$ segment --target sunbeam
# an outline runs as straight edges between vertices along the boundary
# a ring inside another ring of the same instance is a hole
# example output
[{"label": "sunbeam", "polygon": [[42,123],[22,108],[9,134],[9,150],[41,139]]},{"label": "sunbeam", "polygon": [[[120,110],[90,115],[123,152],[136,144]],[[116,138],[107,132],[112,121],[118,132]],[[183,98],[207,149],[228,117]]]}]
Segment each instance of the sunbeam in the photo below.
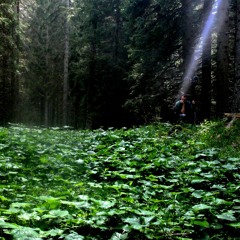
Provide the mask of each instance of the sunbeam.
[{"label": "sunbeam", "polygon": [[187,93],[191,85],[192,81],[191,81],[195,73],[198,63],[199,58],[200,60],[201,55],[206,43],[206,41],[211,34],[212,34],[213,28],[214,26],[215,28],[215,32],[219,30],[225,17],[225,14],[220,16],[219,16],[218,12],[224,0],[216,0],[213,5],[208,17],[198,41],[194,48],[193,54],[192,55],[190,59],[190,62],[185,72],[183,79],[182,85],[180,89],[180,94]]}]

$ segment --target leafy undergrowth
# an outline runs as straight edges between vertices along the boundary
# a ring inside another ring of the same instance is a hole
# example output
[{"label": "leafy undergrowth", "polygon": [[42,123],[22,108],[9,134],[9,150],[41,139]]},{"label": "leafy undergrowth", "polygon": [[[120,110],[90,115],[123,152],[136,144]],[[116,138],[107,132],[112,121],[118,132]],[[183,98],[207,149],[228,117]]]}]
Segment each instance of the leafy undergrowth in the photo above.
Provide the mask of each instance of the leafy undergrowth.
[{"label": "leafy undergrowth", "polygon": [[177,239],[181,240],[194,239],[239,239],[240,215],[239,183],[240,155],[239,143],[240,139],[240,126],[238,122],[228,129],[220,122],[207,122],[198,126],[175,126],[163,123],[131,129],[83,131],[79,131],[55,129],[27,128],[19,126],[14,126],[0,129],[0,239],[35,240],[45,239],[86,240],[93,240],[106,239],[112,240]]}]

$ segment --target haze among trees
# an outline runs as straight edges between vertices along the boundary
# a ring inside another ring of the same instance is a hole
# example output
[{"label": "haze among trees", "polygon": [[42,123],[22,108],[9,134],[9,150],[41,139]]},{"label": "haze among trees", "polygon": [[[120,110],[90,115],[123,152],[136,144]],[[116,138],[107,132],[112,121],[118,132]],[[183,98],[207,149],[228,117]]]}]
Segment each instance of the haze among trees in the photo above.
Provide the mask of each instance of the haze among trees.
[{"label": "haze among trees", "polygon": [[196,66],[190,80],[198,79],[191,93],[197,100],[200,120],[222,117],[224,112],[240,112],[240,2],[235,0],[132,0],[3,0],[0,5],[0,124],[5,125],[9,122],[23,123],[29,125],[58,126],[68,125],[80,129],[92,129],[102,127],[119,127],[145,124],[156,121],[171,121],[173,104],[179,96],[181,86],[197,42],[201,42],[201,34],[209,16],[213,13],[217,16],[204,45],[199,49],[200,53],[194,59]]}]

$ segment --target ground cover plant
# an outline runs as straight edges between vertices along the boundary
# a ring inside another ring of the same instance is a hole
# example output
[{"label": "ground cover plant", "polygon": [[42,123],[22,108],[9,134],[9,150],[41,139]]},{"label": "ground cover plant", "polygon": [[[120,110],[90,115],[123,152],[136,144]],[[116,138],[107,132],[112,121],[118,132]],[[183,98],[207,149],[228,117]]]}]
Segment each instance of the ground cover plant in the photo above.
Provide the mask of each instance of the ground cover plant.
[{"label": "ground cover plant", "polygon": [[239,183],[240,177],[240,125],[238,120],[228,129],[223,121],[217,122],[206,122],[200,125],[173,125],[165,123],[161,123],[130,129],[87,130],[81,131],[58,129],[28,128],[16,125],[0,129],[0,239],[35,240],[45,239],[86,240],[94,240],[105,239],[113,240],[170,239],[239,239],[240,215]]}]

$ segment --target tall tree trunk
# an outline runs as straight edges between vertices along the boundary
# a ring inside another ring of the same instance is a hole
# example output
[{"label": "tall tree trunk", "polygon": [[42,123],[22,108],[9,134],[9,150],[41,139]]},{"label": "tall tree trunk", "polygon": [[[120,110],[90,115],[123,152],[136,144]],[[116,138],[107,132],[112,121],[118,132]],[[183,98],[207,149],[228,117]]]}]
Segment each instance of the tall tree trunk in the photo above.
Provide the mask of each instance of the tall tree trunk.
[{"label": "tall tree trunk", "polygon": [[11,3],[11,1],[6,1],[0,4],[0,31],[1,29],[0,38],[0,124],[5,124],[14,120],[14,110],[16,87],[16,65],[17,49],[15,45],[17,32],[16,27],[17,22],[16,19],[17,14],[16,13],[16,5]]},{"label": "tall tree trunk", "polygon": [[45,87],[44,96],[44,125],[47,127],[49,124],[49,92],[48,88],[49,76],[48,65],[49,67],[49,28],[47,23],[46,28],[46,60],[45,58],[46,64],[45,84],[44,89]]},{"label": "tall tree trunk", "polygon": [[87,106],[86,107],[86,117],[85,128],[88,129],[92,129],[93,125],[93,87],[95,86],[93,86],[95,78],[95,74],[96,56],[96,46],[94,40],[93,41],[91,44],[91,56],[89,66],[89,77],[87,80],[87,85],[86,102]]},{"label": "tall tree trunk", "polygon": [[89,76],[87,80],[86,104],[86,117],[85,128],[90,129],[92,129],[93,125],[93,113],[94,109],[93,108],[93,97],[94,87],[96,76],[96,68],[95,70],[96,64],[97,44],[96,44],[98,21],[98,17],[95,11],[97,5],[97,1],[93,1],[93,6],[91,20],[90,25],[91,23],[91,29],[92,31],[90,43],[89,64]]},{"label": "tall tree trunk", "polygon": [[64,61],[64,71],[63,90],[63,125],[67,125],[68,111],[68,82],[69,74],[68,70],[69,64],[69,25],[68,16],[68,12],[70,5],[70,0],[66,0],[66,13],[65,32],[65,42]]},{"label": "tall tree trunk", "polygon": [[223,3],[219,6],[218,13],[218,17],[221,19],[218,21],[222,22],[221,27],[218,35],[217,58],[217,80],[216,87],[217,85],[216,94],[217,94],[216,99],[217,104],[216,107],[216,112],[217,116],[221,117],[222,116],[224,112],[228,111],[229,107],[228,105],[229,101],[229,96],[228,75],[228,70],[229,60],[228,58],[229,50],[228,46],[229,42],[229,17],[228,12],[229,4],[229,0],[225,0],[221,2]]},{"label": "tall tree trunk", "polygon": [[[201,108],[202,116],[200,116],[204,119],[209,119],[211,114],[211,51],[212,33],[212,29],[209,35],[208,35],[202,50],[202,74],[201,95]],[[209,17],[209,14],[212,14],[211,11],[212,6],[213,2],[212,0],[206,0],[204,1],[203,14],[204,14],[203,21],[203,29],[208,24],[207,21]]]},{"label": "tall tree trunk", "polygon": [[120,17],[121,16],[120,9],[120,0],[115,0],[115,8],[114,6],[115,14],[115,23],[116,21],[115,37],[114,35],[115,40],[114,57],[115,63],[117,63],[119,56],[119,37],[121,25],[120,27],[121,20]]},{"label": "tall tree trunk", "polygon": [[19,83],[20,85],[19,75],[17,70],[19,67],[19,58],[20,40],[19,30],[20,26],[20,0],[16,0],[15,7],[16,14],[15,21],[15,32],[14,30],[15,38],[15,43],[16,41],[15,48],[15,65],[14,69],[15,69],[14,73],[13,94],[13,116],[14,120],[18,120],[19,119],[14,119],[19,116],[18,107],[18,102],[20,101],[19,96]]},{"label": "tall tree trunk", "polygon": [[236,12],[236,27],[235,46],[235,83],[233,91],[233,102],[232,111],[235,112],[240,112],[240,1],[237,1]]},{"label": "tall tree trunk", "polygon": [[182,52],[183,60],[183,72],[186,73],[188,66],[190,63],[191,58],[193,49],[193,38],[194,40],[193,33],[193,24],[192,26],[193,20],[193,7],[192,0],[181,0],[182,6],[182,17],[183,15],[182,22],[182,36],[183,54]]}]

